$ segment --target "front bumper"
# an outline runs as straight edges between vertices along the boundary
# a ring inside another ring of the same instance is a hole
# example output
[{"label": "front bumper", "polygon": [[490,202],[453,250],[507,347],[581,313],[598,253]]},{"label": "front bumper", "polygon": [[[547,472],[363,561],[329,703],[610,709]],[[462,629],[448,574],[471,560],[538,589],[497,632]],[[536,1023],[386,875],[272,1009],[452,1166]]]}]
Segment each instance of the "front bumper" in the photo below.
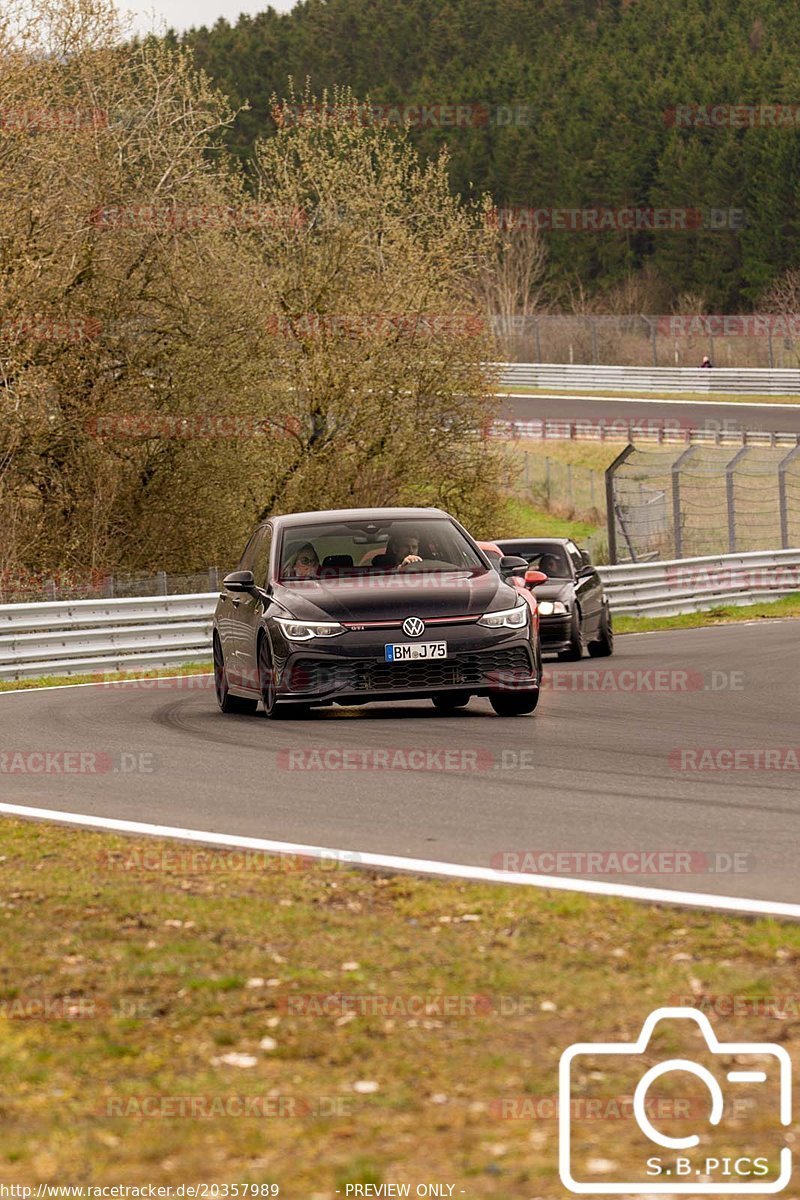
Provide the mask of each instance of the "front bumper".
[{"label": "front bumper", "polygon": [[472,695],[484,695],[503,690],[536,691],[540,681],[530,630],[494,632],[472,624],[456,626],[440,626],[427,630],[425,640],[442,640],[448,643],[447,659],[396,662],[385,662],[385,643],[408,640],[397,630],[349,632],[321,652],[319,643],[297,645],[282,640],[283,646],[274,645],[278,693],[282,702],[360,704],[374,700],[426,698],[448,690],[467,691]]},{"label": "front bumper", "polygon": [[556,653],[567,649],[570,644],[571,625],[572,619],[570,614],[545,616],[540,614],[540,633],[542,653]]}]

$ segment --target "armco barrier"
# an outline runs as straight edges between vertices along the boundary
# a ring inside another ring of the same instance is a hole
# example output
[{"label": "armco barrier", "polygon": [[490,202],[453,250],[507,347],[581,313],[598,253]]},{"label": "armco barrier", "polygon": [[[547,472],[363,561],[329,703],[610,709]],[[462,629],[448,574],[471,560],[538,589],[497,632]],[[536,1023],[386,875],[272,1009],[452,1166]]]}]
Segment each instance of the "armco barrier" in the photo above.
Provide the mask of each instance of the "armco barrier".
[{"label": "armco barrier", "polygon": [[755,552],[642,563],[628,563],[598,568],[615,614],[666,616],[703,611],[722,606],[750,604],[761,600],[778,599],[800,591],[800,548],[772,552]]},{"label": "armco barrier", "polygon": [[800,369],[760,368],[720,368],[704,369],[697,367],[676,368],[599,366],[576,364],[541,363],[504,363],[494,365],[500,368],[502,392],[512,392],[519,387],[571,391],[606,391],[715,393],[785,395],[800,394]]},{"label": "armco barrier", "polygon": [[[10,605],[0,606],[0,679],[16,679],[52,675],[103,674],[112,672],[174,667],[191,662],[210,662],[211,620],[218,593],[183,596]],[[671,615],[783,597],[800,590],[800,549],[784,550],[598,567],[615,615]]]}]

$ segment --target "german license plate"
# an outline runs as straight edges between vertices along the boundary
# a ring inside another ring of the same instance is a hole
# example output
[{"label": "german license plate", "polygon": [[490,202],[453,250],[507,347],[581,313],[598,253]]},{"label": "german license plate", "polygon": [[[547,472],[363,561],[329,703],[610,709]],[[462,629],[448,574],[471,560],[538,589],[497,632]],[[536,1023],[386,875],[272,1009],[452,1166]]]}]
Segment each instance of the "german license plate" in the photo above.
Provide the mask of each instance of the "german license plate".
[{"label": "german license plate", "polygon": [[385,661],[390,662],[411,661],[437,659],[443,659],[447,657],[447,642],[420,642],[415,643],[385,644]]}]

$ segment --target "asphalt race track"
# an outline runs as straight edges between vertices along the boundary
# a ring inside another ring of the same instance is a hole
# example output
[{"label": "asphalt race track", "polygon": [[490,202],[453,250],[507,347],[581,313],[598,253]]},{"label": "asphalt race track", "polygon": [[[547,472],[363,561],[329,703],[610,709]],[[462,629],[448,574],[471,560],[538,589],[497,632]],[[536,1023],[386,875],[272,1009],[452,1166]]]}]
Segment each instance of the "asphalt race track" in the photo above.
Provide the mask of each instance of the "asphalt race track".
[{"label": "asphalt race track", "polygon": [[681,423],[682,428],[737,432],[743,429],[800,434],[800,405],[788,404],[672,401],[639,398],[619,399],[561,396],[537,396],[505,395],[498,415],[503,420],[531,421],[545,418],[594,422],[656,421],[663,418]]},{"label": "asphalt race track", "polygon": [[[800,902],[797,847],[800,836],[800,774],[779,753],[765,770],[765,750],[800,749],[798,734],[798,622],[786,620],[622,637],[613,659],[546,664],[547,687],[535,716],[512,719],[494,717],[487,701],[475,700],[459,716],[440,716],[429,702],[322,709],[303,721],[219,715],[208,678],[182,679],[0,694],[0,798],[6,803],[105,817],[462,864],[578,876],[628,884],[790,903]],[[64,775],[51,755],[70,750],[95,755],[85,773]],[[583,852],[617,855],[636,850],[646,857],[588,863]],[[754,755],[734,771],[725,766],[734,748]],[[712,748],[717,756],[691,757],[698,747]],[[34,756],[34,751],[51,754],[49,770]],[[345,751],[356,767],[340,768]]]}]

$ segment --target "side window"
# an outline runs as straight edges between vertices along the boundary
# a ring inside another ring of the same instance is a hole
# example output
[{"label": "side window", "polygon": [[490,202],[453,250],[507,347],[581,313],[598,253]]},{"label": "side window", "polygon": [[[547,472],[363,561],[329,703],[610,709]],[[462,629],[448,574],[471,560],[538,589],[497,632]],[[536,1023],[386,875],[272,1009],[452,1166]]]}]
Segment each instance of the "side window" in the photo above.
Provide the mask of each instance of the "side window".
[{"label": "side window", "polygon": [[579,550],[573,543],[569,542],[567,545],[567,549],[575,571],[576,573],[581,570],[584,564]]},{"label": "side window", "polygon": [[272,529],[268,526],[259,532],[259,538],[255,548],[253,571],[256,584],[261,588],[266,587],[272,539]]},{"label": "side window", "polygon": [[256,547],[262,530],[256,530],[249,540],[242,555],[238,565],[238,570],[252,570]]}]

